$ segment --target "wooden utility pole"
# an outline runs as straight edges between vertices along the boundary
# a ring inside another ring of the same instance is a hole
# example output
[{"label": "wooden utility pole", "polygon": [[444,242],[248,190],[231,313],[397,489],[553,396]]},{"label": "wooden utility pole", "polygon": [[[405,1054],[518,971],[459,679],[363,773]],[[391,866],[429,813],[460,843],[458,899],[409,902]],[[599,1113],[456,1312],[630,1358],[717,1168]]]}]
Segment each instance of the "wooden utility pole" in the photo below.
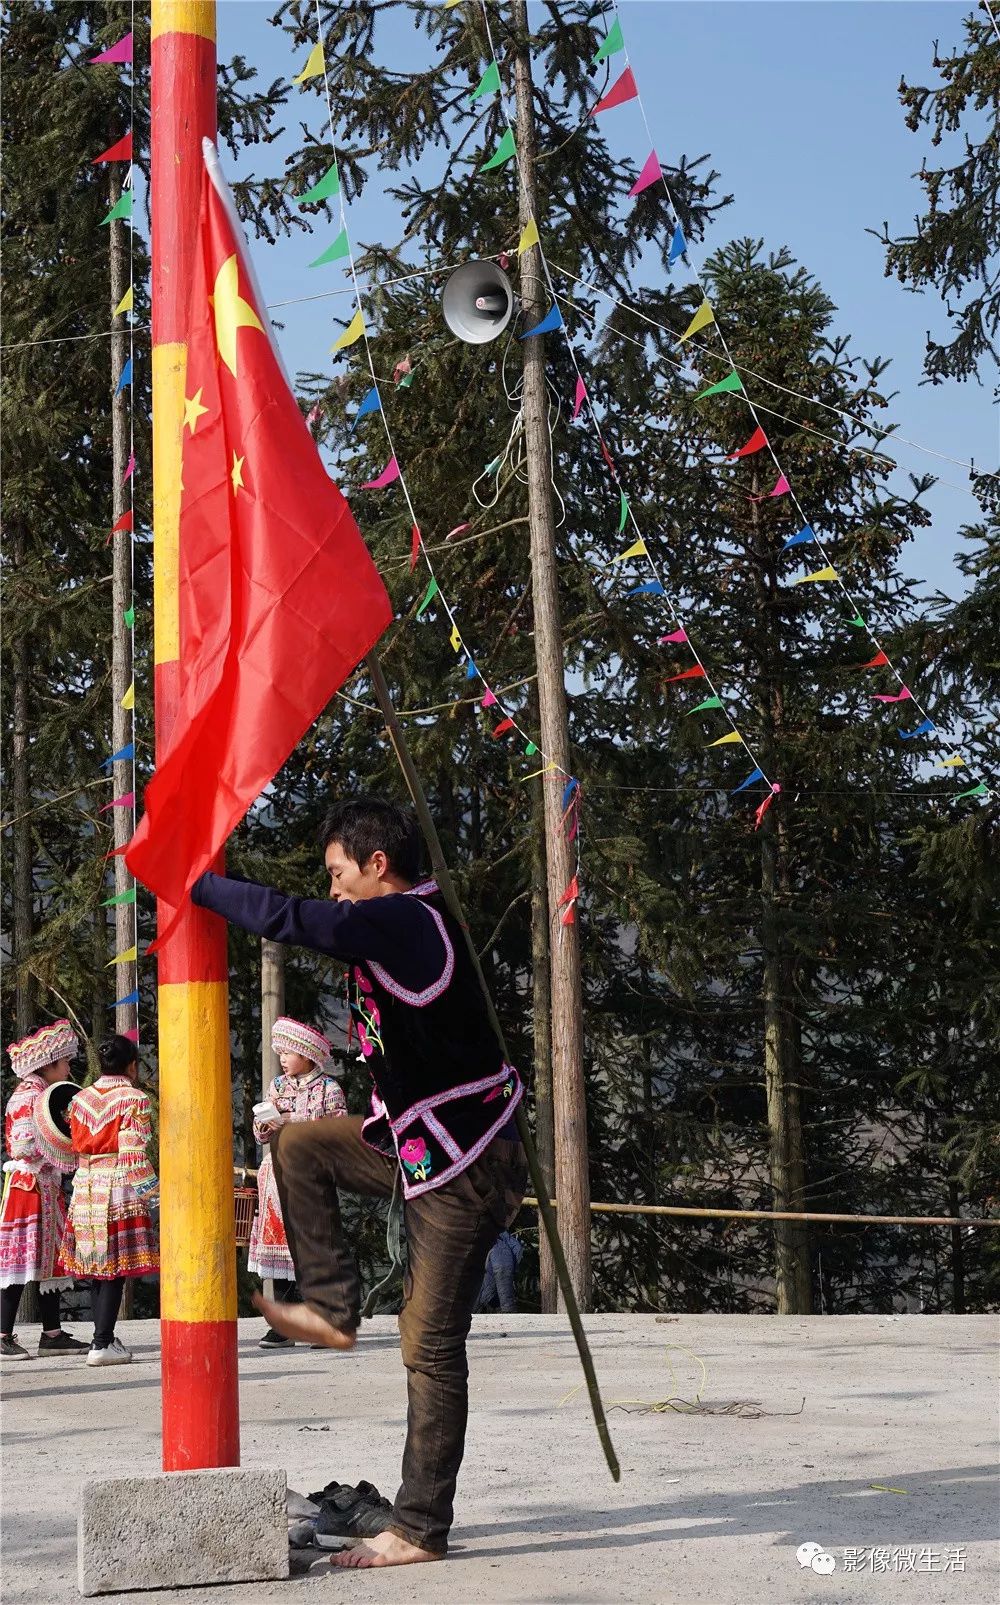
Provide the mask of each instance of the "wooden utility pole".
[{"label": "wooden utility pole", "polygon": [[[132,505],[132,486],[125,476],[132,447],[132,394],[128,384],[115,394],[131,351],[127,314],[112,315],[131,285],[131,257],[128,223],[116,218],[110,222],[110,298],[113,334],[111,342],[112,417],[112,524],[116,523]],[[133,680],[132,635],[124,614],[132,605],[132,534],[123,532],[112,536],[112,754],[134,743],[134,713],[121,705]],[[135,945],[136,908],[134,903],[115,904],[115,953],[126,952]],[[112,763],[112,796],[135,792],[135,756]],[[134,831],[135,808],[111,808],[114,848],[126,847]],[[137,962],[129,961],[115,965],[115,999],[129,997],[137,986]],[[122,895],[136,887],[122,854],[113,857],[115,896]],[[139,1012],[134,1002],[116,1007],[114,1028],[120,1033],[135,1031]],[[123,193],[120,176],[112,165],[110,172],[110,204],[114,208]],[[103,1036],[103,1022],[95,1022],[95,1036]]]},{"label": "wooden utility pole", "polygon": [[[285,950],[283,945],[261,938],[261,1049],[260,1072],[261,1100],[266,1099],[268,1088],[274,1072],[275,1060],[271,1044],[272,1032],[276,1021],[284,1012],[285,976]],[[274,1298],[274,1279],[269,1277],[263,1279],[265,1297]]]},{"label": "wooden utility pole", "polygon": [[[532,801],[533,830],[532,851],[531,936],[533,991],[533,1034],[535,1139],[548,1198],[555,1195],[552,1064],[549,910],[547,880],[544,802],[544,776],[531,784],[536,789]],[[558,1284],[553,1256],[539,1216],[539,1267],[541,1311],[552,1314],[558,1308]]]},{"label": "wooden utility pole", "polygon": [[[11,884],[13,952],[16,969],[15,1006],[16,1037],[20,1039],[31,1031],[34,1025],[34,981],[23,969],[34,930],[31,821],[30,814],[29,682],[31,671],[31,642],[23,627],[12,642],[12,660],[11,805],[13,814],[12,841],[13,872]],[[25,530],[16,516],[9,526],[9,555],[13,573],[22,577],[26,558]]]},{"label": "wooden utility pole", "polygon": [[[550,959],[554,1172],[561,1233],[571,1280],[581,1311],[591,1304],[590,1199],[583,1050],[582,992],[577,925],[562,927],[559,900],[575,871],[575,859],[561,823],[562,787],[557,776],[543,776],[546,873]],[[552,493],[544,335],[524,341],[523,395],[535,641],[541,745],[546,757],[568,775],[572,775],[558,585],[555,524]],[[520,228],[538,219],[535,178],[536,145],[531,64],[526,0],[514,0],[516,125],[518,155]],[[524,329],[541,322],[549,307],[537,245],[520,254],[520,283]]]}]

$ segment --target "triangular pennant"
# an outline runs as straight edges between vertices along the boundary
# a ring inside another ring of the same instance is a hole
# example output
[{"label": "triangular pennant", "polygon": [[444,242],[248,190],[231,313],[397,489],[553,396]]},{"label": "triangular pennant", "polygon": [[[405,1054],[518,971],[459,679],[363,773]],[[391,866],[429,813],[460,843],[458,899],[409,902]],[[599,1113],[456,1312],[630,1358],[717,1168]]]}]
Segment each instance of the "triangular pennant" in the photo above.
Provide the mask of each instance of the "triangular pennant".
[{"label": "triangular pennant", "polygon": [[348,348],[358,341],[364,333],[365,327],[362,312],[359,308],[349,324],[330,349],[332,354],[340,350]]},{"label": "triangular pennant", "polygon": [[135,620],[135,609],[132,607],[124,611],[123,616],[125,624],[130,630],[134,628]]},{"label": "triangular pennant", "polygon": [[652,581],[640,585],[632,589],[626,593],[626,597],[632,597],[640,595],[665,595],[664,586],[658,581]]},{"label": "triangular pennant", "polygon": [[721,709],[723,705],[721,699],[717,696],[711,696],[704,699],[691,709],[687,710],[686,717],[700,712],[717,709]]},{"label": "triangular pennant", "polygon": [[499,722],[492,732],[494,738],[498,737],[509,730],[514,728],[514,720],[508,716]]},{"label": "triangular pennant", "polygon": [[413,384],[415,376],[413,372],[409,372],[402,377],[398,384],[397,388],[409,388]]},{"label": "triangular pennant", "polygon": [[124,365],[114,392],[115,396],[132,383],[133,377],[133,363],[130,356]]},{"label": "triangular pennant", "polygon": [[110,535],[122,532],[131,532],[133,529],[133,513],[131,509],[124,512],[111,528]]},{"label": "triangular pennant", "polygon": [[478,670],[473,659],[469,657],[467,662],[466,671],[466,680],[472,680],[478,677]]},{"label": "triangular pennant", "polygon": [[133,210],[133,193],[131,189],[126,189],[115,204],[101,221],[101,227],[116,219],[128,220],[132,218]]},{"label": "triangular pennant", "polygon": [[125,472],[123,476],[122,483],[126,483],[132,476],[136,467],[136,461],[134,453],[130,453]]},{"label": "triangular pennant", "polygon": [[840,578],[833,566],[827,566],[809,574],[797,577],[792,583],[797,585],[814,582],[835,581]]},{"label": "triangular pennant", "polygon": [[290,81],[294,83],[301,84],[309,79],[323,74],[325,65],[322,39],[313,46],[303,70]]},{"label": "triangular pennant", "polygon": [[120,1033],[129,1040],[137,1044],[141,1038],[137,1028],[129,1028]]},{"label": "triangular pennant", "polygon": [[133,946],[128,949],[120,953],[116,954],[112,960],[108,962],[105,967],[111,967],[117,964],[122,963],[137,962],[137,946]]},{"label": "triangular pennant", "polygon": [[648,557],[648,551],[644,540],[640,538],[639,540],[612,560],[615,564],[640,556]]},{"label": "triangular pennant", "polygon": [[499,92],[501,87],[499,68],[497,63],[494,59],[486,69],[476,87],[467,98],[467,105],[471,106],[482,97]]},{"label": "triangular pennant", "polygon": [[571,903],[562,914],[560,923],[562,927],[567,927],[576,923],[576,907],[575,903]]},{"label": "triangular pennant", "polygon": [[727,393],[738,393],[743,392],[744,388],[741,378],[734,370],[722,380],[708,387],[693,398],[697,401],[716,395]]},{"label": "triangular pennant", "polygon": [[744,446],[729,455],[729,460],[734,460],[751,455],[768,446],[768,440],[763,428],[758,427]]},{"label": "triangular pennant", "polygon": [[662,175],[657,153],[653,149],[645,162],[638,178],[628,192],[628,198],[634,197],[655,183]]},{"label": "triangular pennant", "polygon": [[133,137],[131,131],[91,161],[93,165],[121,161],[131,162],[133,158]]},{"label": "triangular pennant", "polygon": [[957,794],[957,799],[966,798],[975,796],[988,795],[988,789],[984,781]]},{"label": "triangular pennant", "polygon": [[114,1008],[127,1006],[133,1004],[138,1004],[140,1000],[140,994],[137,988],[125,996],[114,1001],[109,1007]]},{"label": "triangular pennant", "polygon": [[629,510],[629,504],[624,491],[620,491],[620,505],[619,520],[617,532],[620,535],[623,531],[628,518]]},{"label": "triangular pennant", "polygon": [[598,64],[624,49],[624,43],[620,21],[616,17],[603,42],[592,60],[592,64]]},{"label": "triangular pennant", "polygon": [[504,134],[493,156],[478,170],[483,173],[495,170],[503,166],[516,156],[516,148],[513,130],[509,128]]},{"label": "triangular pennant", "polygon": [[539,234],[536,221],[532,218],[525,226],[521,234],[518,245],[518,256],[531,247],[539,244]]},{"label": "triangular pennant", "polygon": [[336,161],[333,162],[324,175],[301,196],[297,198],[297,203],[300,207],[336,196],[340,191],[340,184],[339,173]]},{"label": "triangular pennant", "polygon": [[775,485],[769,495],[769,499],[782,496],[790,493],[790,486],[786,477],[782,472],[777,480]]},{"label": "triangular pennant", "polygon": [[523,333],[520,337],[523,340],[533,336],[555,331],[563,327],[563,320],[558,306],[553,306],[540,323]]},{"label": "triangular pennant", "polygon": [[856,613],[851,619],[846,621],[849,626],[856,628],[866,628],[865,621],[860,613]]},{"label": "triangular pennant", "polygon": [[616,466],[602,437],[599,436],[599,442],[602,455],[607,465],[617,480],[617,471]]},{"label": "triangular pennant", "polygon": [[[707,297],[693,316],[687,328],[679,338],[678,343],[682,343],[693,335],[714,322],[714,311]],[[730,384],[728,388],[742,388],[742,385],[734,386]]]},{"label": "triangular pennant", "polygon": [[743,739],[738,732],[734,731],[708,744],[711,747],[716,747],[720,745],[743,744]]},{"label": "triangular pennant", "polygon": [[115,895],[108,899],[102,901],[100,906],[105,907],[116,906],[136,903],[136,890],[132,888]]},{"label": "triangular pennant", "polygon": [[377,387],[372,387],[363,398],[351,423],[352,430],[360,419],[373,413],[381,411],[381,400]]},{"label": "triangular pennant", "polygon": [[665,685],[676,682],[686,680],[706,677],[706,670],[702,665],[698,664],[691,668],[669,677],[665,678],[661,683]]},{"label": "triangular pennant", "polygon": [[604,96],[596,104],[592,109],[590,115],[595,117],[604,112],[636,98],[638,93],[632,69],[627,67]]},{"label": "triangular pennant", "polygon": [[672,267],[676,260],[685,254],[686,248],[686,240],[682,227],[679,222],[675,228],[668,254],[668,267]]},{"label": "triangular pennant", "polygon": [[785,550],[798,545],[811,542],[815,540],[815,535],[811,526],[806,525],[797,533],[787,539],[784,543],[782,549]]},{"label": "triangular pennant", "polygon": [[88,64],[131,64],[133,60],[133,35],[130,31],[118,42],[103,52],[90,59]]},{"label": "triangular pennant", "polygon": [[134,311],[134,299],[133,288],[131,285],[113,311],[113,316]]},{"label": "triangular pennant", "polygon": [[876,694],[873,700],[883,704],[890,704],[912,699],[912,692],[904,685],[898,694]]},{"label": "triangular pennant", "polygon": [[480,701],[480,707],[485,709],[491,706],[497,705],[497,699],[492,690],[487,689]]},{"label": "triangular pennant", "polygon": [[955,755],[939,762],[935,767],[948,768],[955,768],[964,766],[965,761],[961,756]]},{"label": "triangular pennant", "polygon": [[762,823],[764,817],[770,807],[781,790],[781,786],[777,783],[773,783],[770,792],[763,800],[755,811],[755,830],[759,829]]},{"label": "triangular pennant", "polygon": [[731,795],[735,795],[743,791],[765,777],[762,768],[756,767],[746,779],[738,786],[732,790]]},{"label": "triangular pennant", "polygon": [[575,421],[580,412],[587,395],[586,387],[582,378],[578,376],[576,383],[574,406],[572,414],[571,421]]},{"label": "triangular pennant", "polygon": [[412,573],[416,566],[419,557],[421,541],[421,534],[418,526],[414,524],[411,531],[410,572]]},{"label": "triangular pennant", "polygon": [[537,744],[530,740],[525,747],[525,756],[530,757],[536,755],[539,750]]},{"label": "triangular pennant", "polygon": [[135,801],[135,793],[132,791],[114,798],[106,804],[101,807],[97,812],[103,812],[114,808],[123,807],[134,807]]},{"label": "triangular pennant", "polygon": [[133,743],[129,743],[124,746],[102,761],[102,767],[108,767],[118,761],[122,761],[134,758],[135,750]]},{"label": "triangular pennant", "polygon": [[416,617],[417,619],[421,618],[433,600],[439,593],[439,587],[436,579],[432,578],[429,584],[422,600],[417,610]]},{"label": "triangular pennant", "polygon": [[932,720],[925,718],[912,731],[899,731],[900,739],[907,740],[932,732],[935,727]]},{"label": "triangular pennant", "polygon": [[869,669],[888,665],[889,661],[887,654],[883,650],[879,650],[872,659],[856,667],[863,669]]},{"label": "triangular pennant", "polygon": [[579,892],[578,875],[574,875],[566,887],[559,900],[558,907],[562,908],[579,897]]},{"label": "triangular pennant", "polygon": [[658,644],[677,644],[687,642],[688,638],[686,631],[682,628],[671,633],[658,638]]},{"label": "triangular pennant", "polygon": [[450,634],[450,643],[454,652],[458,653],[462,648],[462,639],[457,624],[453,622]]},{"label": "triangular pennant", "polygon": [[315,259],[308,266],[313,268],[340,260],[349,256],[350,250],[348,232],[346,226],[328,247]]}]

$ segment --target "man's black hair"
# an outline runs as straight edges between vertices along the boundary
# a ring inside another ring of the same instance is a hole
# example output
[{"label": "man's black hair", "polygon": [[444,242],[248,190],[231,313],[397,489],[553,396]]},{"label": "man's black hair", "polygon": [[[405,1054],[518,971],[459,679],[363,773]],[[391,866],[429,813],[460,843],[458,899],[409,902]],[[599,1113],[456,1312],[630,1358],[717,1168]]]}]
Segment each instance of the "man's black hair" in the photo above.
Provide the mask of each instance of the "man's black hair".
[{"label": "man's black hair", "polygon": [[115,1034],[102,1041],[98,1050],[98,1057],[102,1073],[108,1075],[125,1074],[129,1067],[138,1060],[138,1049],[132,1041],[123,1035]]},{"label": "man's black hair", "polygon": [[393,872],[410,883],[416,883],[420,879],[422,841],[416,819],[410,810],[388,800],[372,796],[357,796],[331,806],[323,821],[320,844],[323,852],[334,840],[362,869],[375,851],[383,851]]}]

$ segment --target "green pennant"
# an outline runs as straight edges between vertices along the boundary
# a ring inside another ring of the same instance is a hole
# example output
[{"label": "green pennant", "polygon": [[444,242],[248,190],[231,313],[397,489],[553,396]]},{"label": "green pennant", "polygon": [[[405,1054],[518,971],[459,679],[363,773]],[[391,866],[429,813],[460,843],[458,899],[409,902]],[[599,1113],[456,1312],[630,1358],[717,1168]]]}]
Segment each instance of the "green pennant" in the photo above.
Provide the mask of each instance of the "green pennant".
[{"label": "green pennant", "polygon": [[135,622],[135,610],[133,606],[124,611],[123,617],[127,627],[133,629]]},{"label": "green pennant", "polygon": [[131,219],[133,214],[133,194],[131,188],[123,191],[119,199],[107,214],[101,221],[100,227],[115,219]]},{"label": "green pennant", "polygon": [[516,148],[513,130],[508,128],[494,154],[478,171],[484,173],[501,167],[516,156]]},{"label": "green pennant", "polygon": [[408,388],[412,385],[415,376],[412,371],[405,375],[400,381],[397,388]]},{"label": "green pennant", "polygon": [[988,789],[984,781],[957,794],[957,798],[963,798],[986,795],[988,794]]},{"label": "green pennant", "polygon": [[344,228],[329,247],[320,254],[314,261],[310,263],[308,267],[315,267],[336,261],[349,256],[350,250],[347,228]]},{"label": "green pennant", "polygon": [[136,890],[133,888],[122,892],[102,902],[100,906],[105,907],[117,905],[132,904],[136,903]]},{"label": "green pennant", "polygon": [[733,370],[727,377],[696,395],[694,399],[699,400],[718,394],[739,392],[743,392],[744,388],[740,375]]},{"label": "green pennant", "polygon": [[629,504],[624,491],[620,491],[620,513],[617,533],[620,535],[623,531],[629,515]]},{"label": "green pennant", "polygon": [[297,200],[297,204],[301,206],[330,198],[339,194],[340,190],[339,172],[335,161],[321,179],[308,190]]},{"label": "green pennant", "polygon": [[440,594],[437,579],[432,579],[419,606],[415,618],[420,619],[436,595]]},{"label": "green pennant", "polygon": [[604,41],[592,60],[594,64],[601,63],[613,55],[620,52],[624,49],[624,41],[620,21],[616,19],[609,30]]},{"label": "green pennant", "polygon": [[469,96],[467,102],[470,106],[483,96],[500,92],[501,87],[498,63],[494,60],[486,70],[479,83]]},{"label": "green pennant", "polygon": [[852,627],[859,628],[865,628],[865,622],[861,615],[858,613],[851,619],[846,622]]},{"label": "green pennant", "polygon": [[722,709],[722,704],[721,699],[717,696],[709,696],[687,712],[686,717],[698,713],[704,710],[715,709]]},{"label": "green pennant", "polygon": [[538,746],[533,741],[529,741],[525,748],[525,756],[532,757],[538,753]]}]

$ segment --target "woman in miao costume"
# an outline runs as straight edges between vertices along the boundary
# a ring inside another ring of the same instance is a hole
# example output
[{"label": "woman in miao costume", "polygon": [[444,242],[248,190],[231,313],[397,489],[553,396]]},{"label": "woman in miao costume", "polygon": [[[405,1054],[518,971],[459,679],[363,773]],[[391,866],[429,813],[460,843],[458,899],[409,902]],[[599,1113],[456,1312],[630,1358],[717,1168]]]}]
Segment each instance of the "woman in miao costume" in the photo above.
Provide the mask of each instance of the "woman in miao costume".
[{"label": "woman in miao costume", "polygon": [[60,1329],[60,1289],[71,1285],[71,1277],[60,1259],[59,1250],[66,1214],[61,1181],[76,1166],[73,1155],[51,1156],[43,1149],[36,1119],[37,1109],[49,1085],[70,1080],[70,1060],[78,1053],[79,1041],[68,1019],[59,1019],[10,1045],[8,1052],[17,1084],[7,1104],[4,1132],[3,1192],[0,1207],[0,1356],[6,1360],[23,1360],[33,1357],[15,1338],[14,1327],[24,1286],[31,1281],[39,1283],[42,1329],[38,1349],[39,1356],[85,1350],[88,1345]]},{"label": "woman in miao costume", "polygon": [[[271,1037],[272,1050],[278,1055],[281,1071],[268,1086],[266,1101],[277,1111],[278,1119],[254,1118],[254,1137],[265,1149],[258,1175],[258,1212],[253,1223],[248,1258],[248,1269],[263,1279],[274,1279],[276,1298],[287,1299],[294,1295],[295,1271],[285,1231],[269,1147],[270,1138],[286,1123],[308,1121],[328,1116],[342,1116],[348,1113],[344,1094],[330,1067],[331,1046],[326,1037],[313,1027],[287,1017],[276,1020]],[[268,1328],[258,1345],[263,1348],[284,1348],[294,1346],[293,1341]]]},{"label": "woman in miao costume", "polygon": [[137,1086],[138,1050],[128,1037],[114,1034],[98,1048],[102,1075],[75,1097],[69,1111],[71,1141],[78,1160],[62,1251],[64,1261],[72,1276],[90,1279],[95,1337],[86,1361],[90,1367],[130,1363],[133,1354],[114,1335],[126,1279],[154,1273],[160,1268],[149,1208],[158,1202],[158,1180],[146,1152],[151,1135],[151,1106],[147,1094]]}]

